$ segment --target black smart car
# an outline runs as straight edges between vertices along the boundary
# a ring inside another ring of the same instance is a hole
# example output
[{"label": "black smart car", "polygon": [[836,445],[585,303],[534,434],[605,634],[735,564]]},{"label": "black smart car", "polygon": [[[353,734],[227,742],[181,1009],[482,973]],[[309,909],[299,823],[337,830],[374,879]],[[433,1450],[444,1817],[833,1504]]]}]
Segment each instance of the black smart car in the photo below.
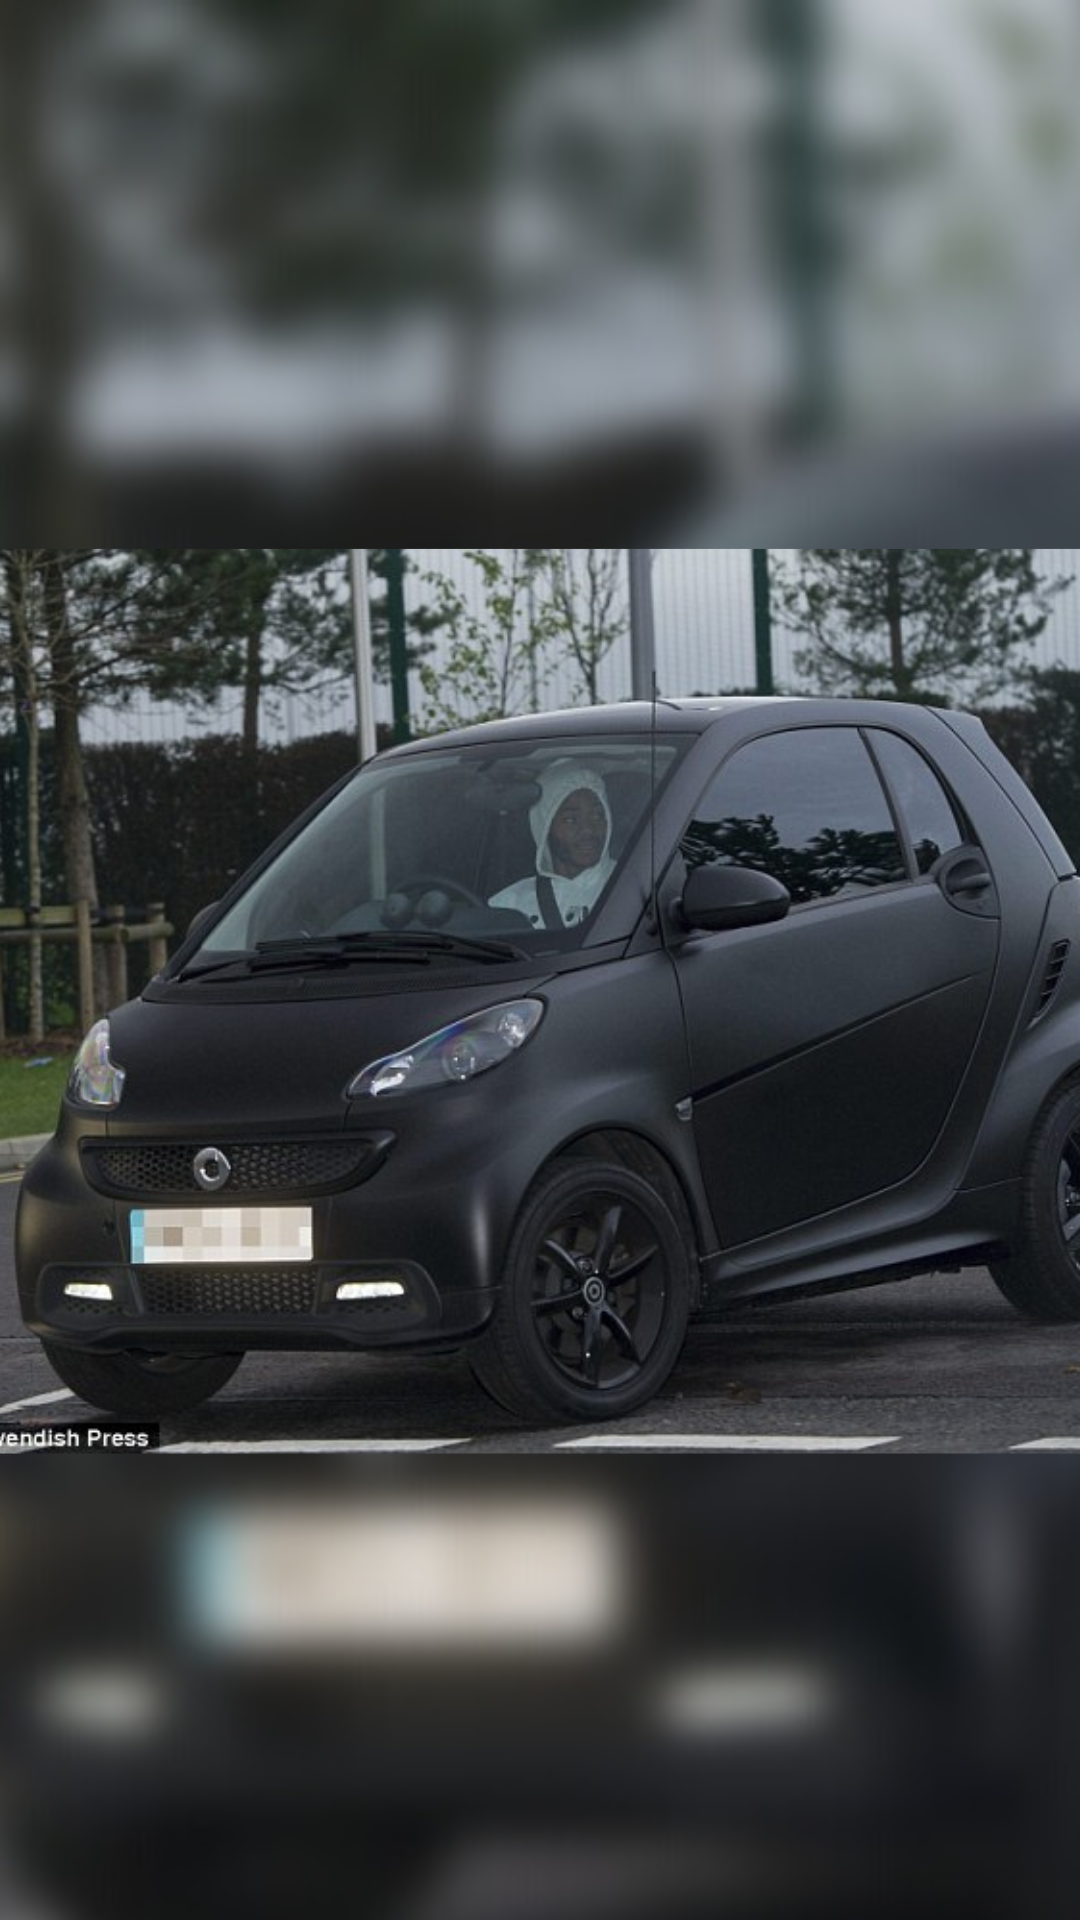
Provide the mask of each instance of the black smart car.
[{"label": "black smart car", "polygon": [[537,1422],[623,1416],[658,1390],[677,1360],[689,1319],[739,1299],[988,1262],[1008,1300],[1038,1319],[1080,1319],[1080,884],[1072,861],[1018,777],[971,716],[868,701],[718,699],[623,705],[502,721],[424,740],[377,757],[337,786],[197,923],[164,972],[83,1041],[55,1136],[25,1175],[16,1234],[23,1314],[64,1383],[95,1405],[127,1417],[181,1411],[229,1379],[245,1350],[466,1346],[478,1379],[504,1407]]}]

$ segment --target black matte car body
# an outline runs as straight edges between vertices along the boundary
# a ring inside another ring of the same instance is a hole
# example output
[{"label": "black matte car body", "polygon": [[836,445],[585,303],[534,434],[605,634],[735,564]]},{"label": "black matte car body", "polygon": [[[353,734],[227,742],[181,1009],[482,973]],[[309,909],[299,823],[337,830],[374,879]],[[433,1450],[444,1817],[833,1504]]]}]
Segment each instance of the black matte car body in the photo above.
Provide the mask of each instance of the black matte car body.
[{"label": "black matte car body", "polygon": [[[63,1379],[91,1402],[121,1414],[178,1411],[214,1392],[246,1350],[466,1346],[480,1381],[504,1405],[530,1420],[594,1419],[626,1413],[653,1394],[676,1363],[688,1320],[747,1296],[835,1288],[985,1262],[1018,1308],[1040,1319],[1080,1318],[1080,962],[1080,886],[1073,862],[1027,789],[973,717],[889,702],[718,698],[625,705],[497,722],[393,749],[341,782],[204,917],[142,997],[112,1013],[105,1060],[124,1070],[118,1101],[95,1106],[93,1078],[72,1083],[55,1137],[26,1173],[17,1222],[22,1312]],[[534,855],[526,827],[537,774],[558,758],[603,773],[612,825],[613,876],[583,923],[555,933],[489,901]],[[207,1220],[241,1209],[298,1208],[311,1241],[299,1258],[143,1260],[142,1220]],[[370,847],[352,858],[347,823],[363,819]]]}]

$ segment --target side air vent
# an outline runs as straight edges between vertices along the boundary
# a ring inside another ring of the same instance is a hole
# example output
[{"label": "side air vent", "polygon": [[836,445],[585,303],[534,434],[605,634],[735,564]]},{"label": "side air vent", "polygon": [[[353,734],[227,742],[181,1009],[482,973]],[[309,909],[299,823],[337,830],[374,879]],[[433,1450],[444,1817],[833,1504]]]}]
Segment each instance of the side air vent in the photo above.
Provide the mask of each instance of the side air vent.
[{"label": "side air vent", "polygon": [[1053,944],[1041,986],[1033,1020],[1037,1020],[1047,1011],[1055,996],[1058,989],[1070,949],[1070,941],[1061,939]]}]

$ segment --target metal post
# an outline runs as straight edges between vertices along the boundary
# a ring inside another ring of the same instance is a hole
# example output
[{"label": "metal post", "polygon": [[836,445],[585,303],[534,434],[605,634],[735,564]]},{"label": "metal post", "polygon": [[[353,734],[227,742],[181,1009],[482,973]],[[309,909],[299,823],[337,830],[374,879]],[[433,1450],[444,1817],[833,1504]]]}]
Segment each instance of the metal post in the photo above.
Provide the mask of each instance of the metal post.
[{"label": "metal post", "polygon": [[655,636],[652,591],[652,549],[628,549],[631,668],[631,691],[633,699],[648,700],[652,698],[655,669]]},{"label": "metal post", "polygon": [[128,959],[126,941],[126,908],[120,904],[111,904],[106,909],[106,922],[108,930],[108,942],[106,948],[106,957],[110,1002],[113,1007],[125,1004],[128,999]]},{"label": "metal post", "polygon": [[147,924],[154,930],[148,935],[148,962],[151,976],[156,976],[166,965],[168,955],[167,938],[165,931],[165,902],[155,901],[147,904],[145,911]]},{"label": "metal post", "polygon": [[774,691],[772,640],[771,594],[768,549],[754,548],[752,552],[752,563],[756,672],[756,692],[770,696]]},{"label": "metal post", "polygon": [[696,82],[690,99],[702,195],[699,210],[705,321],[703,403],[715,483],[727,492],[740,493],[761,463],[767,429],[766,411],[754,373],[759,325],[758,310],[768,283],[758,174],[755,87],[748,83],[747,22],[758,0],[736,0],[735,7],[717,5],[715,0],[696,0],[693,29],[697,44]]},{"label": "metal post", "polygon": [[770,169],[771,227],[792,346],[795,426],[804,437],[819,437],[835,426],[841,400],[835,310],[840,264],[831,225],[828,154],[823,101],[823,74],[826,52],[824,13],[819,0],[759,0],[753,16],[774,75],[776,102]]},{"label": "metal post", "polygon": [[405,567],[404,550],[387,548],[385,552],[386,568],[386,602],[390,659],[393,718],[393,738],[396,743],[407,742],[410,736],[409,695],[404,584]]},{"label": "metal post", "polygon": [[355,651],[355,674],[358,750],[361,763],[371,758],[376,750],[376,740],[373,698],[373,678],[371,632],[366,549],[350,549],[350,575]]}]

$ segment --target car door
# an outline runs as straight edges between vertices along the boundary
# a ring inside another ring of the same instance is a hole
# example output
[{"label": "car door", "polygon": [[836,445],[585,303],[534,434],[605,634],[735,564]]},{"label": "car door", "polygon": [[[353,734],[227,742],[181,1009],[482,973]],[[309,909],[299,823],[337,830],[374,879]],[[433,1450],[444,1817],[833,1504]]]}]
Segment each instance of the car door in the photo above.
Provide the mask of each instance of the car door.
[{"label": "car door", "polygon": [[934,768],[910,741],[891,729],[833,725],[788,728],[749,740],[721,765],[701,797],[680,845],[687,868],[710,860],[774,873],[790,890],[793,907],[780,922],[734,931],[691,934],[674,949],[688,1029],[696,1143],[720,1239],[730,1248],[858,1202],[909,1179],[933,1151],[968,1065],[988,1002],[1000,935],[996,891],[982,851]]}]

